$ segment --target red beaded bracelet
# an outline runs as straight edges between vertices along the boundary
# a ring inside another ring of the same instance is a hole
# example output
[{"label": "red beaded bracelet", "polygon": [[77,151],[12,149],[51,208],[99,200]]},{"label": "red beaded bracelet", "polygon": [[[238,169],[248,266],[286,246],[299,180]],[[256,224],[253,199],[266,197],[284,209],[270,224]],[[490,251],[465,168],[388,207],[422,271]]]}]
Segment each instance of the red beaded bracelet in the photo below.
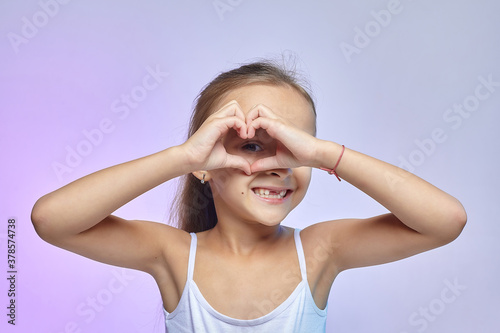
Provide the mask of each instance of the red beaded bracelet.
[{"label": "red beaded bracelet", "polygon": [[340,182],[341,180],[337,173],[336,174],[336,169],[340,162],[342,157],[345,150],[345,146],[343,144],[342,146],[342,150],[338,159],[338,160],[333,169],[321,168],[319,169],[326,171],[331,175],[335,175]]}]

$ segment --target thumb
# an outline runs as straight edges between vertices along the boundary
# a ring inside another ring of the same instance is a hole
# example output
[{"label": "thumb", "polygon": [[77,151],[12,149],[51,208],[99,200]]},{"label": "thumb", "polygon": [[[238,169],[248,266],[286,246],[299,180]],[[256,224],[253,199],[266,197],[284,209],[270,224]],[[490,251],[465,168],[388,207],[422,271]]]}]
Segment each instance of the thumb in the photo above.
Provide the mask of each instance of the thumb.
[{"label": "thumb", "polygon": [[283,167],[279,165],[276,156],[269,156],[271,157],[266,157],[255,161],[250,167],[251,167],[251,173],[255,172],[269,170],[283,168]]},{"label": "thumb", "polygon": [[248,175],[252,173],[250,164],[249,164],[247,160],[242,157],[233,155],[228,155],[227,158],[226,163],[226,167],[234,168],[239,169],[243,171]]}]

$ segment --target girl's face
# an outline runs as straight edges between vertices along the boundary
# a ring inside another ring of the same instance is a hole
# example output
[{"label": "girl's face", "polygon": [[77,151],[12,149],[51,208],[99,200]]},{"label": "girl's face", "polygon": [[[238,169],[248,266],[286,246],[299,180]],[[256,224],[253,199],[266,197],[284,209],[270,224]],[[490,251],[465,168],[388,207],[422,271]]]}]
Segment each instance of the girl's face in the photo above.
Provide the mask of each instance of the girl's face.
[{"label": "girl's face", "polygon": [[[228,221],[244,221],[248,223],[272,226],[279,224],[304,198],[311,178],[311,167],[300,167],[291,169],[276,169],[256,172],[248,176],[242,171],[238,169],[225,169],[211,170],[209,182],[214,196],[214,201],[219,222]],[[262,104],[269,108],[278,116],[286,119],[296,127],[312,135],[315,135],[315,117],[311,105],[299,92],[288,86],[279,86],[259,84],[252,84],[232,91],[220,102],[221,107],[232,100],[236,100],[246,115],[256,104]],[[277,141],[268,135],[264,129],[258,129],[254,138],[250,139],[241,139],[233,129],[223,137],[222,141],[228,153],[241,156],[248,160],[250,164],[259,159],[275,154]],[[277,194],[286,190],[286,195],[282,198]],[[266,198],[266,189],[269,193]]]}]

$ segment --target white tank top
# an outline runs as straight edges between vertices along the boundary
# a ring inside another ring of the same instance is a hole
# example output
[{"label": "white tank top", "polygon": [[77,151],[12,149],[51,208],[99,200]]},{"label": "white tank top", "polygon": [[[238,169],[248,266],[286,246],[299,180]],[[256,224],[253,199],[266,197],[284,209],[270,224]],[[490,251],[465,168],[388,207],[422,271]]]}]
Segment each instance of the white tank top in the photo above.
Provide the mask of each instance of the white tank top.
[{"label": "white tank top", "polygon": [[173,313],[168,313],[164,308],[166,323],[166,332],[172,333],[183,332],[181,333],[206,332],[212,333],[235,332],[239,333],[248,332],[270,332],[274,333],[283,332],[289,333],[302,332],[306,333],[325,332],[327,307],[323,310],[318,308],[315,303],[307,279],[305,258],[300,237],[300,230],[295,228],[294,237],[299,261],[302,280],[288,298],[271,312],[259,318],[247,320],[235,319],[222,314],[215,310],[206,300],[201,293],[193,279],[197,241],[196,233],[191,233],[191,243],[189,257],[187,280],[179,303]]}]

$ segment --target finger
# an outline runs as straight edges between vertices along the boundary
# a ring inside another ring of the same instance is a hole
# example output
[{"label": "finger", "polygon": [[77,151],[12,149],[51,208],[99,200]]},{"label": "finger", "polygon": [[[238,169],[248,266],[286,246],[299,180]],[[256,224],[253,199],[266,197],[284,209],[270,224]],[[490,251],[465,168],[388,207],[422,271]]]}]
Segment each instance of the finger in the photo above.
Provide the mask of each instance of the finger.
[{"label": "finger", "polygon": [[234,116],[228,116],[226,117],[220,118],[216,118],[212,120],[211,119],[211,123],[221,129],[225,132],[230,129],[234,129],[238,132],[242,128],[246,130],[246,124],[243,120],[238,117]]},{"label": "finger", "polygon": [[254,137],[257,130],[260,129],[264,129],[270,137],[274,138],[279,140],[283,138],[286,125],[281,121],[276,119],[272,119],[263,117],[259,117],[253,121],[247,129],[249,139],[250,138]]},{"label": "finger", "polygon": [[237,101],[233,100],[228,103],[208,118],[215,118],[220,119],[228,117],[236,117],[240,119],[245,122],[245,126],[239,126],[235,129],[241,138],[246,139],[247,137],[247,128],[245,120],[245,116],[242,110]]},{"label": "finger", "polygon": [[246,123],[248,130],[248,137],[251,138],[255,136],[255,130],[259,128],[260,127],[253,127],[252,129],[252,125],[257,119],[264,118],[275,119],[279,119],[279,117],[269,108],[264,105],[260,104],[259,104],[255,106],[249,111],[249,112],[246,117]]},{"label": "finger", "polygon": [[[246,139],[247,137],[247,127],[245,121],[236,116],[232,116],[232,117],[221,118],[222,121],[227,122],[228,129],[233,128],[237,133],[242,139]],[[227,133],[227,129],[224,133],[225,134]]]},{"label": "finger", "polygon": [[236,100],[232,100],[223,106],[213,114],[214,117],[218,117],[235,116],[245,121],[245,116],[239,104]]},{"label": "finger", "polygon": [[255,172],[270,170],[277,169],[282,169],[283,167],[278,162],[275,156],[269,156],[271,157],[266,157],[258,160],[253,163],[250,167],[252,173]]},{"label": "finger", "polygon": [[247,160],[242,157],[234,155],[228,154],[227,157],[226,163],[226,167],[234,168],[239,169],[243,171],[248,175],[252,174],[251,173],[251,167]]},{"label": "finger", "polygon": [[234,129],[238,133],[243,133],[243,135],[246,135],[246,125],[244,121],[234,116],[232,117],[218,118],[207,120],[193,136],[193,142],[197,142],[197,145],[201,145],[204,146],[208,145],[212,146],[225,135],[227,134],[230,129]]},{"label": "finger", "polygon": [[252,121],[257,118],[260,117],[266,117],[275,119],[279,117],[268,107],[262,104],[258,104],[251,108],[246,117],[247,121]]}]

